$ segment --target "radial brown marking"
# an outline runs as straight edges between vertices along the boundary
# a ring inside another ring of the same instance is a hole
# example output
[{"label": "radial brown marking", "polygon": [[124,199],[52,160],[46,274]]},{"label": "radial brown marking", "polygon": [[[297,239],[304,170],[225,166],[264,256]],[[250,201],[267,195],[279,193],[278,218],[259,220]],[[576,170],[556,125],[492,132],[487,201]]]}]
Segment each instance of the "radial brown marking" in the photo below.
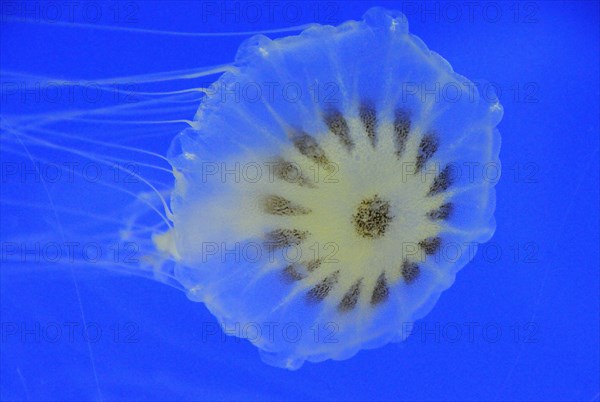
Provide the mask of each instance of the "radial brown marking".
[{"label": "radial brown marking", "polygon": [[436,253],[439,249],[441,245],[441,238],[439,237],[432,237],[423,240],[419,242],[419,245],[424,252],[428,255],[432,255]]},{"label": "radial brown marking", "polygon": [[310,232],[296,229],[277,229],[267,233],[265,237],[265,245],[271,250],[283,248],[299,244],[307,238]]},{"label": "radial brown marking", "polygon": [[387,300],[389,296],[389,290],[385,273],[381,273],[379,277],[373,290],[371,298],[371,304],[374,306],[383,302]]},{"label": "radial brown marking", "polygon": [[330,131],[339,138],[342,143],[347,149],[349,151],[353,150],[354,144],[350,136],[350,131],[347,123],[343,115],[338,111],[333,109],[326,112],[324,116],[325,123],[326,123]]},{"label": "radial brown marking", "polygon": [[306,267],[309,272],[313,272],[314,271],[320,267],[322,263],[322,260],[320,259],[310,260],[306,265]]},{"label": "radial brown marking", "polygon": [[429,133],[424,136],[421,140],[418,153],[416,160],[416,170],[419,171],[423,168],[426,163],[435,153],[438,149],[439,143],[437,136],[433,133]]},{"label": "radial brown marking", "polygon": [[328,159],[325,154],[324,150],[319,145],[315,138],[305,133],[299,133],[293,136],[292,141],[297,150],[303,155],[310,159],[317,164],[325,166],[329,163]]},{"label": "radial brown marking", "polygon": [[289,283],[299,281],[305,278],[307,276],[303,274],[303,273],[299,271],[297,266],[293,264],[291,264],[286,267],[282,272],[283,277],[285,282]]},{"label": "radial brown marking", "polygon": [[451,166],[447,164],[444,168],[435,178],[428,193],[428,196],[436,195],[445,191],[453,184],[455,178],[454,178]]},{"label": "radial brown marking", "polygon": [[313,183],[305,176],[303,174],[299,166],[295,163],[290,162],[280,159],[274,164],[273,172],[276,178],[283,180],[289,183],[296,184],[300,186],[307,187],[315,187]]},{"label": "radial brown marking", "polygon": [[431,219],[432,220],[447,220],[451,215],[453,211],[454,207],[452,203],[446,203],[444,204],[443,204],[437,209],[430,211],[427,213],[427,217]]},{"label": "radial brown marking", "polygon": [[358,280],[358,281],[354,283],[344,295],[341,301],[338,305],[338,310],[342,312],[348,311],[353,309],[356,305],[361,292],[362,278]]},{"label": "radial brown marking", "polygon": [[410,262],[405,259],[402,264],[401,271],[402,276],[404,280],[407,284],[411,284],[419,277],[420,273],[420,269],[419,265],[414,262]]},{"label": "radial brown marking", "polygon": [[373,105],[369,102],[363,102],[360,107],[359,111],[359,115],[362,123],[372,146],[375,147],[376,141],[377,112]]},{"label": "radial brown marking", "polygon": [[308,302],[313,303],[317,303],[323,300],[330,293],[334,285],[338,282],[339,271],[335,271],[316,285],[311,289],[307,292],[306,296]]},{"label": "radial brown marking", "polygon": [[289,216],[305,215],[311,212],[311,210],[294,203],[287,199],[283,197],[275,195],[270,195],[265,198],[263,208],[265,212],[272,215]]},{"label": "radial brown marking", "polygon": [[406,110],[402,109],[398,109],[395,113],[394,124],[394,139],[397,157],[400,158],[405,150],[407,141],[411,126],[411,120],[410,113]]}]

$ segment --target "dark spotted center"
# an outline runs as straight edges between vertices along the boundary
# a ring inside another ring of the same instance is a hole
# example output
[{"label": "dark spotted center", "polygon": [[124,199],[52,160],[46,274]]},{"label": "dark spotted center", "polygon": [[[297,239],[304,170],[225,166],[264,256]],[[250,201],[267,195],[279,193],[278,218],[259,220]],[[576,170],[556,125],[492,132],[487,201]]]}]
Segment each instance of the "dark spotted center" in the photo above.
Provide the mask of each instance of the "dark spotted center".
[{"label": "dark spotted center", "polygon": [[353,215],[353,220],[354,226],[358,234],[365,238],[374,239],[383,236],[393,217],[390,213],[390,203],[376,195],[371,198],[365,199],[358,206],[356,214]]}]

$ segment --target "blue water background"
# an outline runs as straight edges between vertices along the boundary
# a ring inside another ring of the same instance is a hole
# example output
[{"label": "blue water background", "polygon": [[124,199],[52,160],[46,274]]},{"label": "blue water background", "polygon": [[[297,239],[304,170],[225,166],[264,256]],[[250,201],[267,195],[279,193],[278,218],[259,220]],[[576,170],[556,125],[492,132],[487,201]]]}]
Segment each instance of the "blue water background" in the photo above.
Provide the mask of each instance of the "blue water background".
[{"label": "blue water background", "polygon": [[[215,334],[203,338],[200,331],[217,323],[202,304],[190,302],[182,292],[151,281],[93,271],[77,271],[81,305],[69,269],[46,269],[3,261],[0,291],[2,327],[0,393],[2,400],[354,400],[566,400],[599,401],[599,163],[599,7],[596,1],[480,2],[469,14],[468,2],[281,2],[269,16],[265,2],[227,3],[234,13],[209,15],[200,2],[152,1],[110,3],[124,12],[134,12],[132,21],[113,20],[109,3],[95,3],[104,13],[98,24],[187,32],[217,32],[270,29],[310,22],[338,23],[359,17],[374,4],[406,11],[411,31],[450,62],[455,71],[471,79],[485,79],[497,86],[505,114],[501,123],[503,175],[497,187],[497,230],[489,246],[460,272],[455,283],[405,342],[363,352],[349,360],[310,364],[292,372],[264,365],[251,343]],[[1,69],[42,75],[92,79],[201,67],[231,62],[243,37],[189,38],[23,24],[3,19],[1,27]],[[2,239],[39,224],[28,209],[3,208]],[[85,342],[77,331],[72,339],[65,333],[70,323],[81,329],[81,313],[103,333],[95,342]],[[4,113],[32,113],[38,105],[20,104],[13,98],[2,98]],[[55,343],[35,337],[55,323],[65,331]],[[159,138],[140,146],[164,154],[171,138]],[[2,199],[25,199],[8,180],[2,183]],[[284,5],[301,11],[299,18],[283,18]],[[12,324],[22,325],[39,334],[13,333]],[[2,151],[3,164],[21,160],[18,156]],[[262,17],[255,19],[249,3],[261,10]],[[66,198],[83,199],[75,188]],[[44,8],[56,2],[27,2]],[[79,12],[75,21],[88,22]]]}]

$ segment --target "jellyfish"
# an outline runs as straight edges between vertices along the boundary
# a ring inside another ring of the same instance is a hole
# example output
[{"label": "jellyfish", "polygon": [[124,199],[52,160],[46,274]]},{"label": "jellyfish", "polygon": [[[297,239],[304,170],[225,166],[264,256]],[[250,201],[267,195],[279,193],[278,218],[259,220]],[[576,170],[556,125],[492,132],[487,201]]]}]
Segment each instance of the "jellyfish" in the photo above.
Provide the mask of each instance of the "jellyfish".
[{"label": "jellyfish", "polygon": [[[194,116],[171,142],[165,159],[170,167],[161,171],[173,181],[160,188],[139,173],[130,174],[152,190],[133,193],[135,201],[123,210],[118,231],[108,236],[134,240],[144,257],[126,270],[181,288],[191,301],[204,303],[228,335],[245,338],[257,347],[264,363],[294,371],[307,362],[348,359],[360,351],[402,341],[410,334],[411,325],[431,311],[443,291],[452,285],[459,270],[473,258],[478,244],[488,241],[494,233],[495,186],[500,174],[500,135],[496,127],[502,118],[502,107],[495,97],[480,92],[474,83],[454,72],[449,63],[409,32],[406,18],[402,13],[373,7],[358,21],[349,21],[337,26],[312,24],[297,35],[271,39],[260,33],[242,43],[232,64],[197,74],[203,76],[222,74],[203,94]],[[21,141],[64,151],[60,143],[26,135],[35,122],[3,122],[3,131]],[[187,91],[170,91],[180,102]],[[121,144],[119,152],[141,152]],[[75,151],[82,158],[98,157]],[[159,82],[165,77],[144,77]],[[124,106],[117,113],[128,113]]]}]

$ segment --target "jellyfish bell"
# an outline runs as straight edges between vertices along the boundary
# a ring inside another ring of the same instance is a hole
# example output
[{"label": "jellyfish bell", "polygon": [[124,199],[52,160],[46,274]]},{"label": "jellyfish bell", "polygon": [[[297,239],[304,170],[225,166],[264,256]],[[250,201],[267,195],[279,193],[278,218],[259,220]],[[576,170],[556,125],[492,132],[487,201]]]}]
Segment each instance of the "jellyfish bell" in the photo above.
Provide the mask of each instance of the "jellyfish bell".
[{"label": "jellyfish bell", "polygon": [[[360,351],[407,338],[407,325],[429,313],[443,291],[451,286],[458,271],[473,258],[477,243],[486,242],[494,233],[495,184],[499,174],[500,135],[496,127],[503,114],[497,98],[483,97],[470,81],[454,72],[449,64],[409,31],[403,14],[378,8],[369,10],[360,21],[349,21],[338,26],[313,25],[299,34],[272,40],[259,34],[241,44],[234,63],[216,71],[223,74],[205,92],[193,120],[173,139],[166,157],[170,167],[160,171],[168,176],[160,187],[134,172],[140,188],[151,186],[150,192],[127,188],[135,196],[113,237],[139,245],[142,258],[124,268],[129,272],[147,276],[183,289],[191,300],[204,303],[228,334],[250,340],[268,364],[297,370],[305,361],[344,360]],[[118,160],[118,152],[132,152],[127,146],[110,150],[110,160]],[[15,133],[30,142],[40,141],[18,127]],[[96,154],[79,153],[80,158],[98,158]],[[490,180],[487,168],[495,168],[495,176]],[[147,153],[140,157],[158,157]]]},{"label": "jellyfish bell", "polygon": [[[452,285],[456,274],[473,256],[472,248],[446,259],[440,252],[445,246],[486,242],[494,232],[495,182],[486,178],[484,166],[499,166],[499,134],[496,128],[503,111],[497,100],[483,99],[476,90],[451,99],[427,92],[434,88],[465,88],[469,81],[455,73],[448,63],[409,32],[403,14],[372,8],[361,21],[350,21],[337,27],[315,25],[296,36],[273,40],[259,35],[242,44],[236,59],[237,71],[225,73],[212,87],[213,93],[204,99],[197,114],[197,126],[178,135],[171,147],[168,158],[178,174],[171,200],[173,227],[167,235],[170,254],[177,255],[174,273],[192,299],[204,302],[225,328],[258,323],[262,332],[247,337],[258,347],[265,362],[294,370],[305,361],[348,358],[360,350],[407,337],[405,324],[427,315],[442,291]],[[293,99],[275,92],[256,101],[227,99],[241,89],[255,85],[264,88],[274,81],[283,87],[296,85]],[[257,250],[251,259],[242,251],[250,248]]]}]

